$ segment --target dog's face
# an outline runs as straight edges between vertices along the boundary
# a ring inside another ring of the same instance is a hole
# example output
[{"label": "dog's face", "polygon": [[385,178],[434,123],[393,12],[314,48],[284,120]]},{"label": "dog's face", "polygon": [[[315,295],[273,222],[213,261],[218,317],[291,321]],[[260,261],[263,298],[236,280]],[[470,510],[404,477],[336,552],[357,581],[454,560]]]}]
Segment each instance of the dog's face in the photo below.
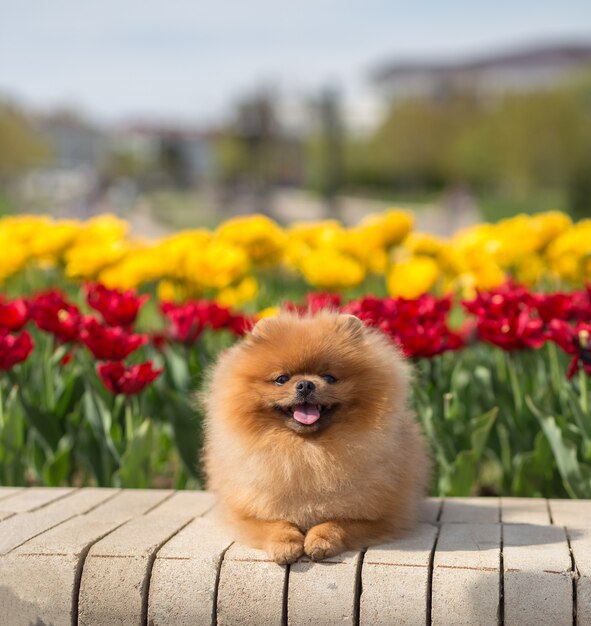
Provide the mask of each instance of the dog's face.
[{"label": "dog's face", "polygon": [[353,316],[324,312],[307,318],[285,313],[259,322],[249,337],[233,351],[223,366],[223,375],[214,379],[214,385],[224,384],[224,406],[222,412],[236,427],[260,433],[267,429],[285,428],[305,437],[328,431],[344,424],[354,428],[368,428],[375,416],[379,416],[385,409],[394,387],[402,385],[405,372],[393,347],[383,338],[376,342],[375,335],[365,328],[362,322]]},{"label": "dog's face", "polygon": [[265,403],[265,410],[273,409],[289,428],[300,434],[308,434],[316,432],[328,426],[343,404],[350,406],[355,385],[347,377],[343,367],[331,364],[328,358],[325,362],[312,360],[302,368],[289,367],[287,363],[282,367],[282,373],[276,376],[278,370],[272,371],[265,382],[267,399]]}]

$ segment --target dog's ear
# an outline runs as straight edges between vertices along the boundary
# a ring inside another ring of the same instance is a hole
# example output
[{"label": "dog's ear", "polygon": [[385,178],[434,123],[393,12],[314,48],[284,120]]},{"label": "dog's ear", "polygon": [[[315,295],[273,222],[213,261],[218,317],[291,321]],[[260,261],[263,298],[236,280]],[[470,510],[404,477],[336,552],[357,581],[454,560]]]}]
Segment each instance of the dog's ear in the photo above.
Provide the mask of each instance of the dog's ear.
[{"label": "dog's ear", "polygon": [[350,314],[340,314],[339,317],[339,325],[344,329],[350,332],[352,336],[358,336],[362,334],[365,328],[364,322],[354,315]]},{"label": "dog's ear", "polygon": [[257,338],[262,338],[265,334],[265,329],[269,330],[268,329],[270,323],[272,319],[271,317],[265,317],[258,320],[250,332],[250,336]]}]

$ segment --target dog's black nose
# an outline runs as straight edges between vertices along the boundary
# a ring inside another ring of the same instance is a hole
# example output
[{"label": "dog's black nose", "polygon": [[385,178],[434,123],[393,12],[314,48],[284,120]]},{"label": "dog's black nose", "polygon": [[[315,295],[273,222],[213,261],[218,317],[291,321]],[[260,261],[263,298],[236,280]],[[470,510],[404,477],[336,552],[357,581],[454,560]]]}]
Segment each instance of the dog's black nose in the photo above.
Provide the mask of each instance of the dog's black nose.
[{"label": "dog's black nose", "polygon": [[314,391],[316,387],[314,383],[308,380],[300,380],[296,385],[296,390],[302,394],[307,395],[313,391]]}]

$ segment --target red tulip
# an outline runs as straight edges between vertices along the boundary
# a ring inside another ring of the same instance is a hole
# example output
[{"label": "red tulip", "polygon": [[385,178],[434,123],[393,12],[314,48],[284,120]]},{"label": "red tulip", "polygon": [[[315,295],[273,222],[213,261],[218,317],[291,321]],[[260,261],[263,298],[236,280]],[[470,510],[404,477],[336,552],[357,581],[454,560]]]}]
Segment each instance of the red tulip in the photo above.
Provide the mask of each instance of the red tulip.
[{"label": "red tulip", "polygon": [[537,312],[542,321],[547,324],[553,319],[567,320],[571,318],[572,314],[572,300],[571,295],[557,292],[550,294],[541,294],[535,293],[529,295],[529,303]]},{"label": "red tulip", "polygon": [[134,395],[141,392],[161,374],[163,370],[159,369],[154,370],[152,362],[150,361],[144,363],[127,367],[119,362],[98,363],[97,370],[99,375],[106,388],[114,394]]},{"label": "red tulip", "polygon": [[545,343],[546,337],[542,320],[531,317],[529,312],[523,311],[515,315],[494,319],[479,319],[477,323],[478,335],[481,340],[491,343],[507,351],[531,348],[539,348]]},{"label": "red tulip", "polygon": [[146,343],[148,339],[146,335],[135,334],[131,334],[122,328],[118,327],[109,327],[101,325],[94,317],[85,317],[83,323],[83,328],[80,334],[80,338],[92,353],[96,359],[118,361],[125,359],[131,353]]},{"label": "red tulip", "polygon": [[210,302],[202,300],[192,302],[195,313],[203,325],[207,325],[214,330],[218,330],[227,327],[230,321],[231,315],[231,311],[227,308],[221,306],[214,302]]},{"label": "red tulip", "polygon": [[447,351],[459,350],[464,344],[462,336],[449,328],[447,318],[451,305],[451,297],[436,298],[427,293],[414,300],[396,299],[396,312],[392,317],[391,326],[393,334],[400,344],[405,355],[413,357],[432,357]]},{"label": "red tulip", "polygon": [[323,292],[315,292],[306,294],[306,301],[308,309],[313,313],[323,309],[338,310],[341,305],[342,299],[340,294]]},{"label": "red tulip", "polygon": [[348,303],[343,307],[343,311],[354,315],[369,325],[377,327],[383,319],[393,313],[395,308],[394,299],[390,298],[380,299],[372,295],[355,300]]},{"label": "red tulip", "polygon": [[38,295],[30,302],[31,312],[31,316],[37,326],[41,329],[53,334],[64,343],[78,339],[82,318],[79,309],[74,305],[66,301],[62,294],[57,291],[50,291]]},{"label": "red tulip", "polygon": [[591,376],[591,324],[580,322],[573,326],[561,320],[553,320],[549,326],[549,339],[561,347],[564,352],[572,356],[567,373],[567,378],[571,379],[581,366],[588,375]]},{"label": "red tulip", "polygon": [[368,325],[377,327],[399,344],[406,356],[413,357],[431,357],[449,350],[456,350],[464,345],[463,337],[450,329],[447,323],[447,316],[452,304],[449,297],[439,299],[427,294],[413,300],[398,298],[388,298],[380,299],[370,296],[349,303],[343,307],[343,311],[356,315]]},{"label": "red tulip", "polygon": [[150,335],[150,341],[153,346],[156,350],[161,351],[165,348],[168,343],[168,338],[166,334],[157,332]]},{"label": "red tulip", "polygon": [[[544,322],[540,317],[537,310],[532,307],[532,295],[523,287],[509,282],[496,289],[486,292],[478,292],[476,298],[470,301],[462,301],[464,308],[477,316],[476,322],[477,332],[480,339],[509,351],[530,348],[539,348],[545,343],[546,337],[544,329]],[[538,299],[538,303],[546,315],[564,304],[557,299],[553,301]]]},{"label": "red tulip", "polygon": [[487,291],[478,291],[475,299],[462,301],[462,305],[465,309],[481,318],[490,318],[494,319],[514,311],[526,307],[530,306],[531,295],[526,288],[509,281],[497,288]]},{"label": "red tulip", "polygon": [[138,296],[135,290],[131,290],[123,291],[115,289],[109,289],[100,284],[90,284],[86,286],[87,301],[90,307],[98,311],[109,326],[120,326],[127,327],[133,324],[136,319],[140,309],[149,297],[148,295]]},{"label": "red tulip", "polygon": [[66,367],[68,365],[73,361],[74,357],[73,353],[71,352],[66,352],[59,362],[62,367]]},{"label": "red tulip", "polygon": [[576,291],[571,294],[572,318],[583,322],[591,320],[591,285],[588,284],[585,290],[580,291]]},{"label": "red tulip", "polygon": [[180,305],[164,301],[161,305],[161,309],[164,315],[168,318],[172,325],[171,338],[176,341],[187,344],[194,343],[201,335],[205,327],[205,322],[194,302],[190,302]]},{"label": "red tulip", "polygon": [[11,331],[18,331],[26,324],[29,318],[29,311],[26,301],[22,299],[16,299],[11,301],[5,302],[0,298],[0,329]]},{"label": "red tulip", "polygon": [[239,314],[233,314],[230,309],[221,306],[216,303],[203,300],[196,300],[180,304],[165,302],[161,303],[161,309],[165,317],[170,321],[172,328],[169,334],[171,339],[186,344],[192,344],[198,339],[206,327],[216,330],[227,328],[238,335],[244,335],[252,326],[252,320]]},{"label": "red tulip", "polygon": [[230,317],[226,325],[226,327],[230,330],[237,336],[242,336],[249,332],[253,328],[254,324],[254,320],[251,318],[243,315],[235,314]]},{"label": "red tulip", "polygon": [[23,331],[20,335],[15,336],[7,333],[0,334],[0,370],[5,371],[9,370],[15,365],[27,359],[33,349],[34,345],[30,335],[27,331]]}]

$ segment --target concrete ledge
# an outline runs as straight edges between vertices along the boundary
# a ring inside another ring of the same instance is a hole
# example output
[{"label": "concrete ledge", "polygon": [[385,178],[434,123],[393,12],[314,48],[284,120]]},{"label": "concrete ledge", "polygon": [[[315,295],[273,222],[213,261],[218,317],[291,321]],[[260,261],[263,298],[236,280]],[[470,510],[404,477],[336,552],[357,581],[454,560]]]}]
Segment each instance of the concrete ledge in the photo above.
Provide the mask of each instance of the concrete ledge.
[{"label": "concrete ledge", "polygon": [[319,564],[303,559],[290,567],[277,566],[262,552],[239,545],[215,520],[213,496],[204,492],[178,492],[158,490],[0,488],[0,622],[1,626],[42,625],[126,625],[176,626],[210,624],[239,625],[420,624],[553,625],[591,624],[591,502],[531,499],[469,498],[431,499],[425,503],[421,522],[413,533],[394,542],[359,552],[349,552]]}]

